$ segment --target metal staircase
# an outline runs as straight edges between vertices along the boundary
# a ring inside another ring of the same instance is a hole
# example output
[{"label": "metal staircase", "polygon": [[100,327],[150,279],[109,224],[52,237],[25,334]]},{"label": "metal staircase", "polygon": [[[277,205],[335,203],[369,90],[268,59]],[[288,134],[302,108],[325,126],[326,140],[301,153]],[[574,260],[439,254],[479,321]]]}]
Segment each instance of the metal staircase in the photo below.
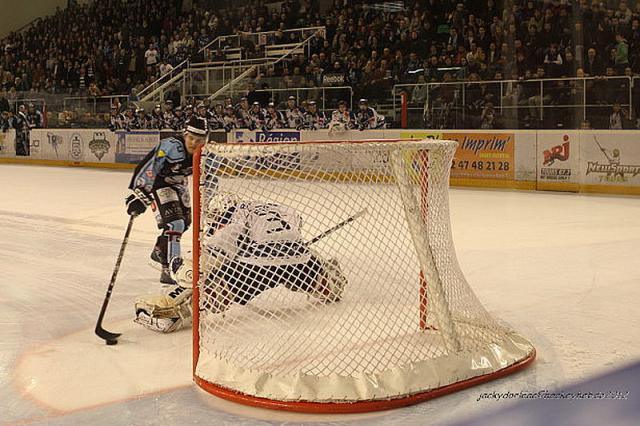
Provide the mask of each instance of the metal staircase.
[{"label": "metal staircase", "polygon": [[[180,93],[182,99],[192,97],[200,99],[208,97],[215,99],[240,86],[242,82],[251,76],[255,76],[257,72],[264,71],[298,54],[308,54],[311,40],[318,34],[324,34],[325,27],[312,27],[290,30],[289,32],[296,31],[303,35],[302,41],[295,43],[269,43],[269,37],[276,32],[252,33],[242,33],[232,36],[220,36],[199,51],[198,55],[206,58],[217,57],[215,61],[195,63],[185,60],[174,68],[171,72],[155,81],[139,93],[141,104],[163,102],[167,94],[176,90]],[[254,41],[260,43],[261,53],[259,57],[243,58],[247,45],[255,45]]]}]

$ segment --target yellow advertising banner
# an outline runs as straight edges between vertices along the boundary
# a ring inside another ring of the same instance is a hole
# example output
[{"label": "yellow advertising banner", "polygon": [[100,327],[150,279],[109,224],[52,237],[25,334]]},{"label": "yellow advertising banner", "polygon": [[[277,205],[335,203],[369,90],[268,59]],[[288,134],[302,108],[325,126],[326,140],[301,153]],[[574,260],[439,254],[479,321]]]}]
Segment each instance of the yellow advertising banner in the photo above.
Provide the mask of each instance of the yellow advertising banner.
[{"label": "yellow advertising banner", "polygon": [[451,177],[458,178],[513,180],[515,175],[514,153],[515,141],[515,133],[475,133],[471,132],[459,133],[436,131],[404,131],[400,133],[400,138],[431,139],[439,139],[454,140],[458,142],[458,147],[452,165]]},{"label": "yellow advertising banner", "polygon": [[456,177],[488,179],[513,180],[515,175],[514,153],[515,139],[514,133],[455,133],[443,132],[442,139],[458,141],[458,145],[452,166],[451,176]]}]

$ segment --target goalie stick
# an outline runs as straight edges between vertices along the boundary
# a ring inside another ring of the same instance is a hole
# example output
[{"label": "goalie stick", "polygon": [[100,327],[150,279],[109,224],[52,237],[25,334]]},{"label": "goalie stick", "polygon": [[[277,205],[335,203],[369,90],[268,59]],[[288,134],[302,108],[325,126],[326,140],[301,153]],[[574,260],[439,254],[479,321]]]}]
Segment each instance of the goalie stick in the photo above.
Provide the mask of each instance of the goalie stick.
[{"label": "goalie stick", "polygon": [[339,223],[323,232],[310,240],[309,245],[316,243],[316,242],[334,232],[353,221],[367,213],[367,209],[366,208]]},{"label": "goalie stick", "polygon": [[121,246],[120,250],[107,291],[96,325],[95,332],[100,338],[104,339],[107,345],[114,345],[118,343],[117,339],[122,333],[113,333],[106,330],[102,327],[102,323],[115,283],[116,279],[132,227],[135,216],[131,215],[129,221]]}]

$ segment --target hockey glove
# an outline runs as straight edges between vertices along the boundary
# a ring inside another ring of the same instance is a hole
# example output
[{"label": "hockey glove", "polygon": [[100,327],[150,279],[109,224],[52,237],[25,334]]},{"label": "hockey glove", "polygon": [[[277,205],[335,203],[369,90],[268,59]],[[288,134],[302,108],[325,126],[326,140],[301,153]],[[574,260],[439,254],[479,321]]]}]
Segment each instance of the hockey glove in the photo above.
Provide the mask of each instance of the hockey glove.
[{"label": "hockey glove", "polygon": [[137,216],[145,212],[147,207],[152,203],[150,199],[141,189],[135,189],[126,199],[127,213],[132,216]]}]

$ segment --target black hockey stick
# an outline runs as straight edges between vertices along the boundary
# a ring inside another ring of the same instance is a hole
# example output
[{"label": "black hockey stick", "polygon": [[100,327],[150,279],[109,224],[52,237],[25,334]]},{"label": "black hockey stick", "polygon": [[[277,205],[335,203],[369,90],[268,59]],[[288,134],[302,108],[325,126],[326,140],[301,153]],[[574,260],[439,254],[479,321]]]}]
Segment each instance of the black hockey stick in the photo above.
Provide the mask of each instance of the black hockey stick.
[{"label": "black hockey stick", "polygon": [[367,209],[365,208],[359,212],[330,228],[326,230],[309,241],[309,245],[313,244],[332,233],[353,221],[367,213]]},{"label": "black hockey stick", "polygon": [[107,345],[114,345],[118,343],[117,339],[122,333],[113,333],[106,330],[102,327],[102,323],[115,283],[116,279],[132,227],[134,219],[134,215],[130,217],[124,238],[122,242],[120,250],[107,291],[96,325],[95,332],[99,337],[105,340]]}]

